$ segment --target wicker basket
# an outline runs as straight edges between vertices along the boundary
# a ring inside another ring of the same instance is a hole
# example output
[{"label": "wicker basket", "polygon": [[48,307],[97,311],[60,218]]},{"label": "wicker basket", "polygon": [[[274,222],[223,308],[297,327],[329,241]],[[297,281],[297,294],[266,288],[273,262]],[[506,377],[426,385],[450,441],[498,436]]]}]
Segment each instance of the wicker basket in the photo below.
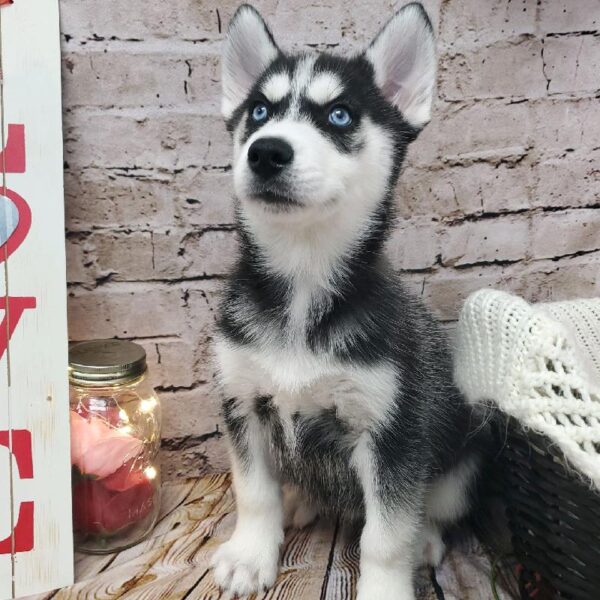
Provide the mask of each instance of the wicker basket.
[{"label": "wicker basket", "polygon": [[600,600],[600,494],[589,487],[574,473],[567,470],[558,452],[547,438],[524,430],[516,420],[502,416],[496,420],[496,434],[503,450],[499,460],[503,476],[503,491],[516,559],[523,566],[520,573],[522,598],[563,598],[571,600]]}]

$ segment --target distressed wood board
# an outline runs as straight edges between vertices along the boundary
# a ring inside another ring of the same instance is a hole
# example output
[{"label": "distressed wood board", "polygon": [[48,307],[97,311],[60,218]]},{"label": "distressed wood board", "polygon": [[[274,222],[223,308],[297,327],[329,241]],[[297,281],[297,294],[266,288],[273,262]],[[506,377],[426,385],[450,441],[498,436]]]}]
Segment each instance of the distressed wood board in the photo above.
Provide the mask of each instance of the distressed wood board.
[{"label": "distressed wood board", "polygon": [[1,114],[0,265],[0,599],[18,597],[73,582],[71,517],[67,362],[67,340],[61,89],[58,0],[18,0],[14,4],[0,7]]},{"label": "distressed wood board", "polygon": [[[116,554],[97,556],[76,554],[76,585],[47,594],[32,597],[27,600],[141,600],[209,600],[225,599],[214,583],[209,566],[210,557],[218,545],[230,536],[235,520],[233,494],[228,473],[164,485],[160,520],[150,537],[139,545]],[[267,592],[252,596],[251,600],[352,600],[356,593],[359,552],[356,532],[349,531],[336,524],[319,522],[301,531],[291,530],[287,532],[283,549],[281,573],[274,587]],[[490,564],[476,543],[466,545],[467,553],[457,549],[451,551],[439,568],[432,574],[426,571],[418,575],[418,600],[493,600],[489,577]],[[509,600],[509,595],[499,589],[499,600]]]}]

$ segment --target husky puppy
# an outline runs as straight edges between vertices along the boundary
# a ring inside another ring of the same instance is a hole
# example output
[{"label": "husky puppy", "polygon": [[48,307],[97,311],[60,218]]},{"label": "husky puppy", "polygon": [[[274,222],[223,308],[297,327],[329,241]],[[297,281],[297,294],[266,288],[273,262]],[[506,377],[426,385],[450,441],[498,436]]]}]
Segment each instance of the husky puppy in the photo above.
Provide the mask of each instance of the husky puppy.
[{"label": "husky puppy", "polygon": [[362,522],[359,600],[413,600],[413,571],[419,564],[440,562],[443,552],[442,530],[467,514],[480,459],[471,435],[477,426],[452,380],[451,360],[443,335],[425,308],[406,291],[384,254],[384,242],[395,218],[393,192],[407,148],[430,118],[436,64],[432,26],[420,3],[404,6],[385,26],[365,51],[348,59],[325,54],[290,55],[280,50],[259,12],[247,5],[240,7],[230,23],[223,59],[223,112],[234,141],[233,171],[241,252],[224,294],[217,351],[220,383],[224,393],[223,412],[229,436],[238,520],[232,538],[218,549],[213,559],[215,581],[229,594],[243,596],[271,586],[276,578],[285,525],[304,526],[318,515],[338,514]]}]

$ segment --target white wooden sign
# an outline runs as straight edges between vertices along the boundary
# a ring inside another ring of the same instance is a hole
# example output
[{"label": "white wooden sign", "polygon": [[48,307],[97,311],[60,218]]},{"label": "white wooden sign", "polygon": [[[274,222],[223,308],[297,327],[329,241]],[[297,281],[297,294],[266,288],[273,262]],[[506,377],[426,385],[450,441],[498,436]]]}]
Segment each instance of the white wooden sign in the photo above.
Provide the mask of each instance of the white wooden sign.
[{"label": "white wooden sign", "polygon": [[60,60],[58,0],[15,0],[14,4],[0,7],[0,56],[2,71],[1,101],[2,137],[0,196],[0,600],[42,592],[71,583],[73,578],[67,366],[67,343]]}]

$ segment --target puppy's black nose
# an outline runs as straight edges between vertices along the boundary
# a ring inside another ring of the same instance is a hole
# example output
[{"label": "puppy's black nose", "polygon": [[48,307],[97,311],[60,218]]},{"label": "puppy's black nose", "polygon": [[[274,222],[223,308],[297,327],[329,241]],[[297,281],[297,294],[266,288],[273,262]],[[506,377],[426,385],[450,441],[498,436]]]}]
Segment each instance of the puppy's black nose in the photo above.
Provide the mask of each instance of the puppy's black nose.
[{"label": "puppy's black nose", "polygon": [[294,154],[293,149],[290,144],[280,138],[270,137],[256,139],[251,145],[248,151],[248,162],[251,170],[263,179],[268,179],[280,173],[285,167],[291,163]]}]

